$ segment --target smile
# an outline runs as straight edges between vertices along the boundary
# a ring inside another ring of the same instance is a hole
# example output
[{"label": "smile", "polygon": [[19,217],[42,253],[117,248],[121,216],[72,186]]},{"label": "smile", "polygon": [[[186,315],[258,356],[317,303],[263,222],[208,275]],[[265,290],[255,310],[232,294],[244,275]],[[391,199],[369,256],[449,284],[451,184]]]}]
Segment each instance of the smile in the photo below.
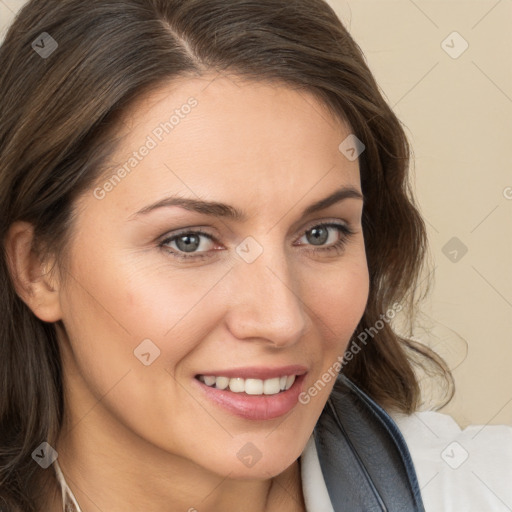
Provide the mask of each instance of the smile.
[{"label": "smile", "polygon": [[222,390],[228,390],[235,393],[245,393],[249,395],[274,395],[290,389],[295,381],[296,375],[285,375],[278,377],[271,378],[263,380],[262,379],[250,378],[245,379],[240,377],[231,378],[223,376],[198,375],[198,380],[210,387]]}]

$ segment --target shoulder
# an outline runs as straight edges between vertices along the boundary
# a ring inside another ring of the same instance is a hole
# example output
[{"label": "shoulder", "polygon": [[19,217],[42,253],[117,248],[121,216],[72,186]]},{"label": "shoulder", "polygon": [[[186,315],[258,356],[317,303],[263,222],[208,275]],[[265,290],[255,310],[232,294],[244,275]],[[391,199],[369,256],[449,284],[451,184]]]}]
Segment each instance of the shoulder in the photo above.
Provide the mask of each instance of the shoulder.
[{"label": "shoulder", "polygon": [[418,479],[424,504],[427,512],[442,510],[446,512],[479,512],[484,511],[503,512],[512,510],[512,426],[500,425],[471,425],[462,430],[451,416],[433,411],[418,412],[410,415],[390,411],[389,413],[404,437],[413,461]]}]

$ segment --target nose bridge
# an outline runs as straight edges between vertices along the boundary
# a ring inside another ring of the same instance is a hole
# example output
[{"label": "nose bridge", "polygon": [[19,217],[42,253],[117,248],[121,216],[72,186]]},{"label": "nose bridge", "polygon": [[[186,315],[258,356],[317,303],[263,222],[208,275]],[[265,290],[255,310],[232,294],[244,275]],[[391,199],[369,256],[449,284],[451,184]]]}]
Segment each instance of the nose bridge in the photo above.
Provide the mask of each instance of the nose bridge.
[{"label": "nose bridge", "polygon": [[302,334],[305,327],[305,315],[304,306],[300,294],[300,283],[297,283],[293,268],[287,259],[282,247],[267,245],[255,260],[249,263],[242,259],[237,265],[235,277],[239,293],[235,308],[236,313],[231,316],[232,324],[230,328],[235,335],[240,338],[265,338],[277,345],[293,344]]}]

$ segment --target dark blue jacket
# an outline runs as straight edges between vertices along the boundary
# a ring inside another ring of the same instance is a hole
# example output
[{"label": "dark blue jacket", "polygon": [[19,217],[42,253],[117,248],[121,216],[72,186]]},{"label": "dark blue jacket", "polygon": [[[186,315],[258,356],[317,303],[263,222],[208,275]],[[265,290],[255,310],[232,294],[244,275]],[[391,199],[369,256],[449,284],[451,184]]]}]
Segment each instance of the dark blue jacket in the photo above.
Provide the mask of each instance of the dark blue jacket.
[{"label": "dark blue jacket", "polygon": [[343,375],[339,375],[328,400],[315,427],[315,442],[322,471],[330,498],[335,512],[425,512],[413,463],[404,439],[395,423],[383,409]]}]

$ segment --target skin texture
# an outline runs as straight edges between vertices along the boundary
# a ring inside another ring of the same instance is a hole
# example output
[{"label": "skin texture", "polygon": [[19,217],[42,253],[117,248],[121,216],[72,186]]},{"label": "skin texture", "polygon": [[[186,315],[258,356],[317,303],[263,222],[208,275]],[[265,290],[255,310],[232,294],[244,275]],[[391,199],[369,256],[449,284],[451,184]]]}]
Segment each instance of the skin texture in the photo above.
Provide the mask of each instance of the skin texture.
[{"label": "skin texture", "polygon": [[[38,317],[50,323],[61,319],[66,330],[59,328],[65,395],[65,424],[57,446],[61,468],[83,511],[239,511],[304,510],[298,460],[334,384],[333,380],[306,405],[297,404],[287,416],[255,422],[237,417],[205,398],[194,383],[194,376],[209,369],[302,364],[309,369],[302,389],[310,388],[344,352],[368,299],[368,276],[361,223],[362,199],[350,198],[303,218],[302,210],[344,185],[361,191],[358,161],[349,161],[337,148],[350,133],[350,128],[332,116],[313,96],[276,84],[249,82],[231,77],[205,76],[172,83],[141,99],[125,118],[121,133],[125,137],[111,164],[117,170],[143,145],[154,129],[192,96],[198,103],[122,180],[99,200],[91,190],[78,200],[69,262],[48,275],[28,250],[32,234],[30,225],[16,222],[10,230],[7,245],[18,292]],[[229,204],[247,213],[246,222],[208,216],[173,206],[136,216],[138,210],[172,194]],[[159,248],[160,241],[187,228],[204,230],[216,240],[203,237],[198,251],[210,256],[184,261],[169,253],[180,252],[175,242]],[[328,241],[316,246],[310,230],[325,221],[347,225],[355,233],[349,237],[330,227]],[[144,339],[151,339],[161,354],[147,367],[133,353]],[[235,249],[249,236],[264,250],[251,264],[243,260]],[[261,460],[247,468],[236,455],[250,441],[261,453]],[[347,238],[342,250],[325,250],[341,238]]]}]

